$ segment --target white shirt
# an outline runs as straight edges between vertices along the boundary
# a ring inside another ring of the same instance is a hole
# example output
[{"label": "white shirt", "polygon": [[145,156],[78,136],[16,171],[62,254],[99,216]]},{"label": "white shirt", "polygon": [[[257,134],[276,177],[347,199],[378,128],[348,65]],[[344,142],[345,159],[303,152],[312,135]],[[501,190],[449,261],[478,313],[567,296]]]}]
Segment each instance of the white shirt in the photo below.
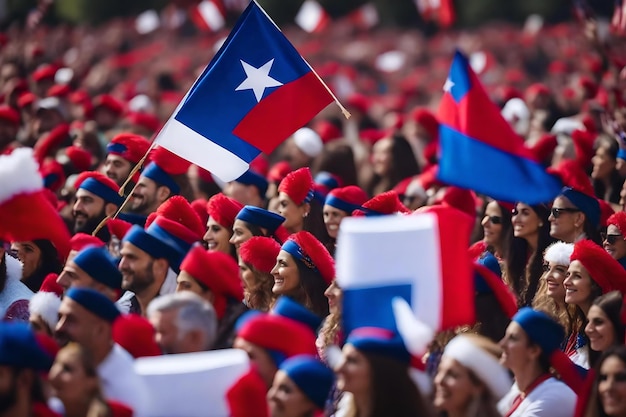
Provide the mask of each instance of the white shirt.
[{"label": "white shirt", "polygon": [[149,401],[149,394],[143,380],[135,373],[134,366],[134,360],[132,356],[118,344],[114,344],[113,348],[104,360],[98,367],[98,372],[104,397],[107,399],[118,401],[132,408],[136,417],[143,417]]},{"label": "white shirt", "polygon": [[[577,398],[576,394],[565,384],[555,378],[551,377],[537,386],[520,404],[511,417],[571,417],[574,415]],[[515,399],[520,394],[520,390],[515,382],[510,391],[498,402],[498,410],[504,417],[508,413]]]}]

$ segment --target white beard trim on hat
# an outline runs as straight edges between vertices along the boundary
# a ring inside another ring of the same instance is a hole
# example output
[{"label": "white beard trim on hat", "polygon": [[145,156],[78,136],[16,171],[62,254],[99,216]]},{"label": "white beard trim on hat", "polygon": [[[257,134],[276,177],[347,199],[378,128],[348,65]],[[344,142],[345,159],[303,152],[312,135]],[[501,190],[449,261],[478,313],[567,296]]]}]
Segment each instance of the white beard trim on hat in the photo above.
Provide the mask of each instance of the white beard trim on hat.
[{"label": "white beard trim on hat", "polygon": [[43,188],[43,180],[38,171],[39,167],[33,156],[33,150],[30,148],[18,148],[13,151],[11,155],[0,155],[0,203],[4,202],[19,194],[37,192]]},{"label": "white beard trim on hat", "polygon": [[53,332],[58,322],[58,311],[61,304],[61,300],[55,293],[47,292],[42,292],[40,291],[33,295],[33,296],[29,302],[29,311],[31,315],[39,315]]}]

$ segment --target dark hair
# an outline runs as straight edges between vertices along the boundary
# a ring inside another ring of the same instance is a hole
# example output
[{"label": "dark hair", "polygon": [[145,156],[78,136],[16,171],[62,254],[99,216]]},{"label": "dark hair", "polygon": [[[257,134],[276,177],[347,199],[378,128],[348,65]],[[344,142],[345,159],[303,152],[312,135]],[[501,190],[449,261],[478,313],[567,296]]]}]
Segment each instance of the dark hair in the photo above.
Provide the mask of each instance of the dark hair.
[{"label": "dark hair", "polygon": [[550,236],[550,223],[548,220],[550,213],[548,206],[544,205],[534,205],[530,206],[537,215],[542,223],[538,231],[538,236],[537,247],[534,253],[529,253],[529,247],[528,243],[525,239],[512,236],[507,253],[507,271],[506,278],[510,287],[513,289],[518,298],[518,302],[519,306],[530,306],[539,286],[540,279],[543,273],[543,255],[546,248],[556,240]]},{"label": "dark hair", "polygon": [[[501,212],[501,222],[500,245],[502,253],[499,254],[502,259],[506,259],[508,251],[510,248],[510,242],[513,234],[511,218],[512,218],[511,210],[503,205],[497,200],[494,200],[498,206]],[[480,219],[481,223],[485,216],[486,206],[492,201],[488,201],[484,206],[483,211],[483,215]],[[491,252],[495,254],[495,248],[491,247],[486,248]]]},{"label": "dark hair", "polygon": [[626,346],[622,345],[617,345],[611,347],[604,352],[597,361],[594,367],[595,375],[592,388],[584,415],[586,417],[609,417],[604,410],[598,393],[598,386],[603,376],[601,375],[600,370],[604,361],[611,357],[617,357],[626,367]]},{"label": "dark hair", "polygon": [[188,201],[192,201],[195,199],[192,186],[186,173],[179,175],[173,175],[172,178],[177,185],[179,186],[180,190],[178,194],[185,198]]},{"label": "dark hair", "polygon": [[[614,344],[623,344],[625,337],[625,330],[624,325],[621,320],[621,313],[623,305],[623,297],[619,291],[612,291],[598,297],[593,301],[592,305],[599,307],[607,317],[613,326],[614,334]],[[597,361],[600,352],[597,352],[590,349],[590,365],[596,362],[591,360],[593,355]]]},{"label": "dark hair", "polygon": [[476,320],[479,324],[478,333],[497,343],[504,337],[506,330],[511,320],[503,310],[496,296],[491,292],[487,293],[477,293],[474,298],[476,314]]},{"label": "dark hair", "polygon": [[[610,175],[610,184],[609,186],[610,194],[607,201],[614,204],[618,204],[620,200],[620,194],[624,180],[620,175],[617,169],[613,169]],[[619,145],[617,141],[610,137],[605,135],[600,135],[596,142],[595,151],[601,147],[605,147],[608,155],[614,160],[616,160],[619,149]],[[605,184],[601,179],[594,179],[593,182],[594,191],[596,196],[601,199],[607,199],[606,195],[607,191]]]},{"label": "dark hair", "polygon": [[411,146],[405,137],[396,131],[391,138],[392,142],[391,153],[392,160],[391,164],[390,171],[386,177],[375,174],[372,179],[367,188],[368,194],[373,195],[375,190],[379,185],[384,183],[385,187],[384,191],[390,190],[401,181],[406,178],[419,174],[420,170],[418,163]]},{"label": "dark hair", "polygon": [[219,320],[216,337],[213,345],[210,349],[214,350],[232,348],[236,335],[235,326],[237,321],[248,309],[241,301],[233,298],[228,298],[225,313],[221,320]]},{"label": "dark hair", "polygon": [[332,240],[328,234],[324,221],[323,214],[323,206],[317,199],[313,198],[310,202],[310,210],[308,215],[304,218],[303,225],[303,230],[308,231],[322,243],[326,245]]},{"label": "dark hair", "polygon": [[408,365],[384,356],[365,352],[360,352],[366,357],[371,369],[370,384],[370,393],[372,400],[371,417],[404,417],[429,416],[433,413],[428,407],[422,395],[410,376],[408,370]]},{"label": "dark hair", "polygon": [[257,225],[241,220],[252,235],[253,236],[269,237],[273,239],[282,246],[283,242],[277,237],[273,234],[265,233],[261,227]]},{"label": "dark hair", "polygon": [[312,170],[315,174],[323,171],[336,175],[342,179],[342,186],[357,185],[357,171],[353,149],[348,145],[339,143],[335,145],[332,144],[325,146],[321,154],[315,161]]},{"label": "dark hair", "polygon": [[328,286],[322,277],[319,273],[307,267],[301,262],[294,259],[298,268],[299,278],[299,285],[294,294],[289,294],[293,299],[306,307],[321,318],[326,317],[329,313],[329,308],[328,301],[324,294],[325,291]]},{"label": "dark hair", "polygon": [[63,268],[63,265],[59,258],[58,252],[52,243],[46,239],[39,239],[31,241],[41,250],[39,265],[30,277],[25,277],[22,281],[26,286],[34,292],[38,291],[46,276],[51,273],[60,273]]}]

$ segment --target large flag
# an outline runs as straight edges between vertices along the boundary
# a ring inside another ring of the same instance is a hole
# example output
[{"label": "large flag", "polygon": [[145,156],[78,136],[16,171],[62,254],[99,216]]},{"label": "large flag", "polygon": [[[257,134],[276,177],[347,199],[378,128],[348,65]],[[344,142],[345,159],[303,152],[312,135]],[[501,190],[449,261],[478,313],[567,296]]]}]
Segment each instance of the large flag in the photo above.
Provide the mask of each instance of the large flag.
[{"label": "large flag", "polygon": [[343,327],[346,334],[358,327],[380,327],[398,331],[392,301],[397,297],[405,300],[411,307],[416,317],[433,330],[442,330],[473,323],[475,318],[473,277],[468,249],[473,220],[467,214],[453,208],[436,206],[414,215],[394,215],[375,217],[350,217],[342,222],[337,244],[337,281],[343,292]]},{"label": "large flag", "polygon": [[562,185],[558,179],[548,174],[540,162],[536,161],[531,151],[525,147],[523,138],[517,135],[503,118],[498,108],[489,98],[464,55],[457,51],[444,87],[444,92],[439,109],[441,154],[439,164],[438,179],[446,183],[473,190],[490,196],[496,199],[509,202],[522,201],[529,204],[545,203],[552,200],[558,193]]},{"label": "large flag", "polygon": [[305,124],[334,99],[331,93],[278,28],[256,2],[252,1],[244,12],[219,51],[187,94],[155,140],[160,145],[214,174],[224,181],[235,180],[247,170],[250,162],[262,152],[269,153],[290,135]]}]

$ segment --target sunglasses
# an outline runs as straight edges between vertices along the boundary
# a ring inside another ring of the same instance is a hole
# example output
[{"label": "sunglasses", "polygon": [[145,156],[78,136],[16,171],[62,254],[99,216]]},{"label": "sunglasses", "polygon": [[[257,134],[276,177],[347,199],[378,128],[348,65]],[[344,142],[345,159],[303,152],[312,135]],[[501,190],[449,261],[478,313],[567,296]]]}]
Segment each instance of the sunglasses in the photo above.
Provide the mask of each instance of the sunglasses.
[{"label": "sunglasses", "polygon": [[485,215],[485,219],[486,217],[489,221],[490,222],[495,225],[498,225],[502,223],[502,217],[498,216],[489,216]]},{"label": "sunglasses", "polygon": [[620,234],[611,234],[601,233],[602,240],[603,242],[605,241],[611,245],[614,245],[617,241],[622,240],[624,240],[624,237]]},{"label": "sunglasses", "polygon": [[559,216],[563,213],[572,213],[578,212],[582,211],[576,208],[559,208],[553,207],[551,210],[551,214],[555,219],[560,217]]}]

